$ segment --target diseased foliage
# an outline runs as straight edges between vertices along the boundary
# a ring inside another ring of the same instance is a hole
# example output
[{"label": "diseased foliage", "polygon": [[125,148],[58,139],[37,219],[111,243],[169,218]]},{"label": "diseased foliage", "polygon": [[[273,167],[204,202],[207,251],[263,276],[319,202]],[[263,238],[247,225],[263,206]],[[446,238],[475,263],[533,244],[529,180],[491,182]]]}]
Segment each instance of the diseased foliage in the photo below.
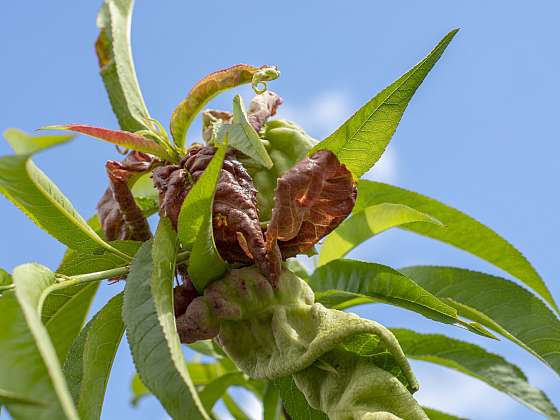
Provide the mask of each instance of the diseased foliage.
[{"label": "diseased foliage", "polygon": [[[124,333],[137,371],[131,385],[134,406],[146,395],[155,395],[173,419],[212,419],[219,399],[235,419],[249,418],[230,393],[230,387],[241,386],[263,402],[263,419],[450,419],[454,416],[420,406],[413,396],[419,386],[407,359],[417,359],[451,368],[480,380],[552,419],[560,416],[548,396],[530,384],[520,368],[479,346],[437,334],[427,335],[404,329],[393,329],[344,311],[358,304],[385,303],[421,314],[428,320],[458,326],[489,340],[504,336],[559,372],[560,327],[557,305],[540,276],[522,254],[498,234],[464,214],[430,198],[389,185],[358,179],[380,159],[413,95],[456,34],[453,29],[423,60],[368,102],[332,134],[319,143],[293,122],[273,119],[283,99],[267,89],[267,82],[280,77],[277,67],[239,64],[201,78],[171,115],[171,139],[161,124],[149,116],[136,77],[129,43],[133,0],[105,0],[98,17],[99,35],[96,45],[100,71],[121,130],[74,124],[44,127],[87,134],[127,149],[126,158],[105,163],[109,186],[97,204],[97,215],[86,222],[57,187],[31,161],[32,154],[70,140],[72,136],[31,136],[13,128],[3,134],[17,154],[0,158],[0,191],[34,222],[69,247],[56,273],[35,263],[16,267],[12,274],[0,269],[0,400],[13,419],[99,419],[114,358]],[[395,226],[456,246],[499,267],[531,287],[538,296],[506,279],[452,267],[410,267],[399,270],[379,264],[341,258],[367,239]],[[234,97],[232,111],[202,109],[218,93],[249,82],[256,94],[246,111],[239,95]],[[101,280],[126,280],[124,292],[116,295],[83,327],[85,317]],[[201,144],[186,144],[188,128],[199,113],[202,117]],[[318,268],[309,273],[294,256],[315,253],[319,247]],[[209,359],[185,361],[181,343]],[[153,236],[147,218],[159,211],[158,228]]]}]

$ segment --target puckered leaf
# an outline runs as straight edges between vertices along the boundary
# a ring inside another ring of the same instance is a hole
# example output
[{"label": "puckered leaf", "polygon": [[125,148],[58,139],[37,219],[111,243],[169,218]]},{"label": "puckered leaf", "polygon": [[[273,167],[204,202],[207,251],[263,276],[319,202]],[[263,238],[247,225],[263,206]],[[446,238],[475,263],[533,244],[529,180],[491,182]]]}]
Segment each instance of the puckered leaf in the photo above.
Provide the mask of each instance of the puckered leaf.
[{"label": "puckered leaf", "polygon": [[[392,329],[408,358],[426,361],[448,367],[478,379],[505,393],[536,411],[550,418],[559,418],[560,414],[544,393],[529,384],[526,377],[518,367],[508,362],[500,356],[488,352],[479,346],[447,337],[443,335],[431,334],[422,334],[404,329]],[[367,354],[367,345],[362,345],[363,354]]]},{"label": "puckered leaf", "polygon": [[146,128],[146,119],[149,115],[139,87],[133,62],[130,41],[131,18],[134,0],[105,0],[96,19],[100,32],[95,45],[101,74],[106,89],[114,112],[119,122],[121,129],[132,132]]},{"label": "puckered leaf", "polygon": [[174,273],[175,245],[171,230],[161,224],[155,239],[158,243],[158,247],[152,247],[152,241],[145,242],[136,255],[126,282],[123,312],[123,317],[127,331],[127,338],[137,370],[143,382],[160,401],[166,410],[175,419],[208,419],[187,371],[179,343],[174,336],[176,334],[172,301],[172,281]]},{"label": "puckered leaf", "polygon": [[242,99],[240,95],[235,95],[233,102],[233,119],[231,124],[225,123],[220,124],[216,131],[214,138],[214,143],[219,144],[223,144],[226,138],[229,146],[245,154],[259,164],[269,169],[274,165],[270,157],[256,131],[250,124],[244,108]]},{"label": "puckered leaf", "polygon": [[[67,386],[55,348],[50,339],[47,329],[41,322],[41,309],[44,292],[51,286],[56,283],[55,274],[43,266],[36,264],[26,264],[15,268],[13,275],[15,287],[15,294],[21,313],[9,303],[13,296],[7,294],[1,298],[2,310],[2,319],[7,318],[10,324],[2,328],[2,333],[6,335],[0,341],[7,348],[2,353],[2,360],[7,360],[11,365],[2,367],[2,373],[0,381],[0,388],[11,390],[18,393],[23,393],[30,398],[48,402],[49,406],[40,414],[31,416],[35,409],[28,407],[7,407],[14,418],[56,418],[56,413],[61,417],[72,419],[79,419],[78,415]],[[24,320],[27,327],[17,325]],[[22,339],[26,344],[26,350],[22,346]],[[33,376],[40,372],[44,377]],[[30,366],[34,359],[37,365]],[[17,332],[22,335],[12,335]]]},{"label": "puckered leaf", "polygon": [[264,76],[259,79],[262,81],[273,80],[279,76],[278,70],[274,67],[267,66],[257,67],[243,64],[239,64],[228,68],[211,73],[199,81],[190,91],[187,96],[175,109],[172,115],[170,125],[170,129],[176,145],[181,148],[184,146],[188,129],[193,120],[196,116],[210,100],[225,90],[254,81],[254,76],[260,73]]},{"label": "puckered leaf", "polygon": [[129,259],[126,255],[117,250],[104,241],[99,236],[76,211],[70,202],[56,186],[30,159],[29,155],[0,157],[0,192],[26,214],[33,222],[70,248],[75,249],[93,249],[102,247],[122,257],[125,262]]},{"label": "puckered leaf", "polygon": [[212,221],[214,196],[226,152],[226,145],[222,145],[216,152],[204,172],[191,189],[182,205],[178,223],[178,234],[183,246],[193,246],[188,269],[190,277],[197,290],[201,291],[209,282],[218,278],[224,273],[227,267],[216,248],[213,232]]},{"label": "puckered leaf", "polygon": [[122,303],[123,297],[121,292],[113,298],[91,319],[73,344],[64,365],[64,372],[73,398],[82,419],[99,419],[101,414],[105,392],[113,362],[124,331],[124,324],[122,320]]},{"label": "puckered leaf", "polygon": [[319,265],[323,265],[333,260],[340,258],[344,256],[361,243],[374,236],[390,228],[414,222],[424,222],[436,224],[441,226],[441,223],[435,218],[404,205],[388,203],[384,203],[365,208],[359,212],[355,212],[350,219],[346,220],[336,229],[330,233],[321,247],[319,258]]},{"label": "puckered leaf", "polygon": [[447,34],[440,42],[423,60],[393,83],[378,94],[360,109],[332,134],[312,149],[310,155],[319,150],[331,150],[338,158],[352,173],[355,178],[359,178],[372,167],[382,155],[394,132],[410,100],[431,69],[439,59],[459,29],[455,29]]},{"label": "puckered leaf", "polygon": [[370,206],[387,202],[406,205],[431,216],[442,222],[446,227],[441,227],[433,224],[417,223],[407,225],[402,228],[449,244],[468,252],[485,260],[507,272],[520,280],[535,291],[558,311],[558,307],[543,280],[530,263],[519,251],[503,238],[489,228],[467,215],[438,201],[417,193],[382,183],[370,181],[359,181],[358,186],[358,198],[353,212],[358,212]]},{"label": "puckered leaf", "polygon": [[65,143],[71,140],[76,136],[72,135],[63,135],[41,136],[32,136],[19,129],[9,128],[3,132],[3,136],[17,155],[31,155],[41,150]]},{"label": "puckered leaf", "polygon": [[165,149],[153,140],[132,132],[116,130],[112,130],[83,124],[67,124],[65,125],[53,125],[42,127],[41,130],[53,130],[74,131],[92,137],[103,140],[108,142],[125,148],[155,155],[164,159],[172,159]]},{"label": "puckered leaf", "polygon": [[334,229],[346,218],[353,208],[356,196],[355,184],[350,173],[337,159],[335,155],[329,151],[322,150],[299,162],[278,179],[277,186],[274,197],[274,207],[271,220],[266,232],[268,252],[271,252],[278,246],[283,258],[291,257],[311,249],[317,242]]},{"label": "puckered leaf", "polygon": [[482,273],[458,268],[447,267],[418,266],[405,268],[400,270],[423,287],[456,309],[461,316],[471,319],[502,335],[530,352],[560,374],[560,322],[556,315],[539,299],[527,290],[508,280]]},{"label": "puckered leaf", "polygon": [[432,294],[398,271],[380,264],[351,260],[335,260],[315,270],[308,282],[309,286],[315,291],[317,300],[328,307],[340,309],[347,308],[358,303],[379,302],[386,303],[414,311],[436,321],[463,326],[478,334],[490,337],[494,337],[478,324],[465,322],[458,318],[457,313],[455,309]]}]

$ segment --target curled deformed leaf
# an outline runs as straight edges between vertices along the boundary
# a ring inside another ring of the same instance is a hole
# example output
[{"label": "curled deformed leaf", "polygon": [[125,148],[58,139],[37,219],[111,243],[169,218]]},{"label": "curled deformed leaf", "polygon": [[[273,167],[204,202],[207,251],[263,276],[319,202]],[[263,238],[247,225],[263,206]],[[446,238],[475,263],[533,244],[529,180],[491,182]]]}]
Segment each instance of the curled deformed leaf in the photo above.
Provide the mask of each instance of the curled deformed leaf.
[{"label": "curled deformed leaf", "polygon": [[254,129],[258,132],[261,130],[268,119],[276,114],[278,108],[283,102],[282,97],[271,91],[267,91],[254,97],[247,112],[249,122]]},{"label": "curled deformed leaf", "polygon": [[113,144],[129,149],[147,153],[166,159],[170,159],[168,152],[154,140],[147,138],[142,135],[126,131],[116,130],[112,130],[81,124],[69,124],[65,125],[54,125],[42,127],[41,130],[64,130],[73,131],[106,141]]},{"label": "curled deformed leaf", "polygon": [[341,223],[351,213],[356,197],[356,188],[350,172],[341,164],[332,152],[324,150],[318,152],[296,164],[278,180],[274,201],[275,205],[272,214],[272,218],[267,230],[267,248],[271,252],[277,242],[284,258],[292,257],[309,249]]},{"label": "curled deformed leaf", "polygon": [[[212,213],[213,236],[217,248],[222,258],[231,263],[257,264],[265,274],[275,268],[270,266],[267,258],[264,238],[260,224],[256,204],[256,192],[250,176],[237,159],[231,150],[226,153],[213,196]],[[160,213],[170,218],[175,227],[178,227],[179,237],[183,245],[189,247],[194,245],[196,234],[200,228],[204,211],[195,207],[182,209],[185,199],[191,192],[198,195],[194,187],[208,167],[215,153],[215,149],[211,147],[196,147],[191,149],[179,165],[174,165],[158,168],[154,171],[154,182],[160,193]],[[203,202],[192,196],[193,205],[202,206]]]},{"label": "curled deformed leaf", "polygon": [[136,202],[129,185],[141,175],[150,171],[157,162],[152,156],[139,152],[130,152],[122,162],[114,161],[107,161],[106,166],[109,182],[109,186],[97,205],[97,213],[106,238],[110,240],[131,240],[144,241],[151,238],[151,232],[146,218]]},{"label": "curled deformed leaf", "polygon": [[[190,304],[185,313],[177,318],[177,329],[182,342],[188,342],[215,337],[236,366],[251,378],[273,380],[292,375],[311,405],[326,412],[330,418],[359,418],[363,417],[338,417],[345,413],[359,414],[387,412],[413,419],[426,419],[410,393],[418,389],[418,384],[396,339],[385,327],[373,321],[365,320],[349,313],[328,309],[314,301],[313,293],[307,284],[288,270],[282,271],[276,288],[253,266],[230,271],[226,277],[207,286],[202,297],[198,297]],[[354,339],[366,335],[378,343],[379,353],[376,357],[363,358],[341,346],[341,343],[351,343]]]},{"label": "curled deformed leaf", "polygon": [[234,66],[211,73],[199,81],[190,91],[187,96],[175,109],[171,118],[170,129],[176,145],[182,148],[185,143],[186,134],[189,127],[195,117],[212,98],[224,91],[231,88],[254,81],[254,75],[258,73],[258,78],[257,83],[263,82],[278,77],[279,73],[275,68],[268,66],[257,67],[244,64],[239,64]]}]

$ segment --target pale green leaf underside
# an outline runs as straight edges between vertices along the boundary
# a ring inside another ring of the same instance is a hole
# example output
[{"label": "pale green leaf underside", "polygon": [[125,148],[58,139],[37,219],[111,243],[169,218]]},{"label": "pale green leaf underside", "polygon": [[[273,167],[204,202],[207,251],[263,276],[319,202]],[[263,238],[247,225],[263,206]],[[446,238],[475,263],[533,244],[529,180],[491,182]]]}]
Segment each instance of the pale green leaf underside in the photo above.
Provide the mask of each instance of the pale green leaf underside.
[{"label": "pale green leaf underside", "polygon": [[382,302],[414,311],[430,319],[448,324],[463,325],[475,333],[488,336],[487,332],[476,324],[469,324],[457,318],[457,311],[401,273],[385,265],[360,261],[343,259],[330,262],[326,265],[318,268],[311,276],[308,283],[315,293],[317,301],[328,307],[339,309],[349,307],[349,303],[363,303]]},{"label": "pale green leaf underside", "polygon": [[423,222],[432,223],[441,226],[442,224],[436,219],[429,215],[423,213],[404,205],[388,203],[384,203],[368,207],[354,214],[340,225],[332,232],[327,237],[321,248],[319,258],[319,266],[344,256],[357,246],[372,237],[384,231],[394,227],[414,222]]},{"label": "pale green leaf underside", "polygon": [[217,131],[215,140],[217,144],[222,144],[226,138],[229,146],[240,151],[252,159],[259,164],[268,169],[272,168],[273,163],[258,134],[249,122],[244,108],[242,99],[240,95],[235,95],[233,102],[233,120],[231,124],[221,124]]},{"label": "pale green leaf underside", "polygon": [[124,331],[124,324],[122,320],[122,306],[123,296],[122,292],[111,299],[88,323],[74,342],[64,365],[64,372],[73,398],[82,420],[92,420],[100,418],[107,384],[114,359]]},{"label": "pale green leaf underside", "polygon": [[17,155],[30,155],[42,150],[48,148],[65,143],[73,139],[76,135],[59,135],[37,136],[32,136],[19,129],[9,128],[3,132],[3,136]]},{"label": "pale green leaf underside", "polygon": [[476,345],[450,338],[444,335],[430,334],[422,334],[404,329],[391,329],[401,345],[407,357],[437,364],[456,370],[485,382],[496,389],[505,393],[536,411],[551,418],[559,418],[560,414],[544,393],[528,383],[527,379],[521,370],[498,355],[491,353]]},{"label": "pale green leaf underside", "polygon": [[543,361],[560,375],[560,322],[555,314],[539,299],[527,290],[508,280],[482,273],[458,268],[446,267],[418,266],[405,268],[400,270],[430,292],[457,309],[459,315],[477,322],[513,341]]},{"label": "pale green leaf underside", "polygon": [[100,72],[108,94],[113,110],[119,122],[121,129],[132,132],[146,128],[146,119],[149,115],[137,79],[133,61],[130,41],[131,19],[134,0],[105,0],[97,18],[97,22],[100,32],[96,47],[100,68]]},{"label": "pale green leaf underside", "polygon": [[61,365],[58,359],[56,351],[50,339],[47,329],[41,322],[40,304],[43,292],[50,286],[56,282],[54,273],[43,266],[36,264],[25,264],[15,268],[13,274],[15,287],[15,295],[20,305],[23,315],[36,344],[38,350],[46,367],[47,372],[64,415],[69,419],[75,419],[79,418],[62,371]]},{"label": "pale green leaf underside", "polygon": [[152,276],[155,272],[152,268],[152,242],[148,241],[143,244],[133,260],[131,270],[126,282],[123,312],[123,317],[126,327],[128,341],[136,368],[142,381],[160,401],[170,416],[176,419],[208,419],[188,374],[184,374],[184,362],[176,365],[176,356],[167,341],[164,328],[160,322],[156,305],[156,299],[151,293],[159,293],[154,290]]},{"label": "pale green leaf underside", "polygon": [[[76,211],[70,202],[57,187],[30,159],[29,155],[0,157],[0,192],[28,216],[34,222],[62,243],[73,249],[93,249],[102,247],[120,255],[121,253],[102,240],[97,234]],[[123,259],[126,263],[126,256],[122,253]]]},{"label": "pale green leaf underside", "polygon": [[446,227],[441,227],[433,224],[419,223],[406,224],[403,229],[447,243],[481,258],[516,277],[540,295],[558,311],[558,307],[542,279],[527,259],[512,245],[492,230],[471,217],[438,201],[420,194],[390,185],[377,182],[363,180],[358,183],[358,198],[354,209],[354,213],[373,205],[387,202],[406,205],[431,216],[442,222]]},{"label": "pale green leaf underside", "polygon": [[317,150],[327,149],[336,154],[338,158],[352,173],[355,178],[359,178],[370,169],[381,156],[390,140],[409,102],[417,89],[438,60],[459,29],[455,29],[447,34],[438,44],[421,62],[379,93],[360,109],[332,134],[313,148],[309,153],[313,154]]}]

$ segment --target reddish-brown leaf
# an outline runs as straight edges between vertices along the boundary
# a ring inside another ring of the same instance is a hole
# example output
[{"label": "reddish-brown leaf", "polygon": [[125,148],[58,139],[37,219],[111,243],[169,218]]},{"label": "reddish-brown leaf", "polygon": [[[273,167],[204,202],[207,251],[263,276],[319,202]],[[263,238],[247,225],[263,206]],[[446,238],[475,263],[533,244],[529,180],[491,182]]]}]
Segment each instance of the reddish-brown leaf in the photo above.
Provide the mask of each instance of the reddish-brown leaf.
[{"label": "reddish-brown leaf", "polygon": [[141,210],[136,203],[129,187],[129,181],[133,178],[151,170],[158,161],[153,157],[141,152],[130,152],[122,162],[114,161],[107,161],[106,167],[110,185],[96,206],[99,219],[107,240],[123,240],[127,239],[143,241],[151,239],[151,233],[148,223]]},{"label": "reddish-brown leaf", "polygon": [[167,152],[153,140],[147,138],[139,134],[118,130],[112,130],[80,124],[69,124],[65,125],[48,126],[40,128],[46,130],[64,130],[73,131],[106,141],[125,148],[155,155],[163,158],[167,158]]},{"label": "reddish-brown leaf", "polygon": [[274,252],[277,244],[284,259],[305,252],[339,225],[351,213],[356,197],[356,186],[351,174],[338,160],[332,152],[324,150],[319,151],[299,162],[278,179],[271,221],[267,230],[267,248],[269,253]]}]

